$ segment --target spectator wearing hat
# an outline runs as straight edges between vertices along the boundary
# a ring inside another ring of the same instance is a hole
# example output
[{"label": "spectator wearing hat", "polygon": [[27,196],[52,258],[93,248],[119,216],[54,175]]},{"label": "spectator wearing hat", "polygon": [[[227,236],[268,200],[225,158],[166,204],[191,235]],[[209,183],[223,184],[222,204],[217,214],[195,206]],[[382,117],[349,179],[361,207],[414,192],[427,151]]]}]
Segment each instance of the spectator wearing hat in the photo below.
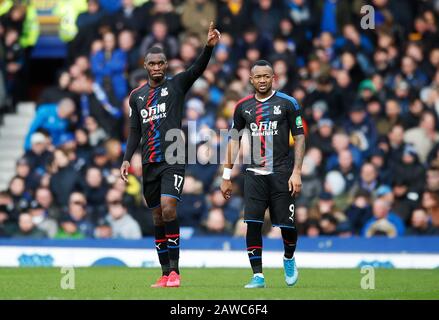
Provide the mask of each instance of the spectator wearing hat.
[{"label": "spectator wearing hat", "polygon": [[112,237],[112,229],[110,223],[104,220],[104,221],[99,222],[94,231],[94,238],[99,239],[111,239]]},{"label": "spectator wearing hat", "polygon": [[368,116],[365,109],[364,105],[360,103],[354,103],[349,111],[349,115],[348,119],[344,123],[344,128],[351,137],[356,136],[360,142],[357,145],[362,152],[364,156],[368,156],[370,152],[377,142],[377,133],[375,125]]},{"label": "spectator wearing hat", "polygon": [[392,168],[394,177],[398,177],[406,181],[410,181],[410,187],[409,191],[421,194],[424,188],[425,184],[425,170],[423,165],[419,162],[418,155],[417,151],[413,145],[407,144],[404,149],[402,156],[399,163],[398,163]]},{"label": "spectator wearing hat", "polygon": [[60,101],[59,104],[51,104],[41,105],[38,109],[26,137],[25,144],[25,150],[31,150],[31,136],[39,129],[44,129],[49,133],[54,145],[57,145],[62,134],[67,132],[69,127],[70,122],[69,119],[74,115],[75,107],[73,100],[67,98]]},{"label": "spectator wearing hat", "polygon": [[9,181],[8,191],[7,191],[11,198],[12,198],[14,210],[14,217],[17,217],[20,212],[27,209],[31,200],[31,195],[26,189],[25,179],[19,176],[15,176]]},{"label": "spectator wearing hat", "polygon": [[106,221],[108,222],[111,227],[112,231],[112,238],[119,239],[140,239],[142,235],[140,227],[136,220],[135,221],[129,213],[128,213],[126,208],[122,201],[122,193],[115,189],[110,189],[106,196],[106,204],[108,209],[108,213],[106,217]]},{"label": "spectator wearing hat", "polygon": [[83,239],[87,237],[81,232],[79,230],[77,225],[73,219],[68,216],[64,216],[60,220],[58,231],[54,238],[57,239]]},{"label": "spectator wearing hat", "polygon": [[394,195],[390,186],[383,184],[375,191],[375,198],[377,199],[381,199],[393,205],[394,201]]},{"label": "spectator wearing hat", "polygon": [[380,148],[375,148],[371,153],[369,160],[377,169],[378,173],[378,178],[381,183],[386,184],[391,184],[392,180],[392,174],[391,170],[388,165],[387,158],[387,154]]},{"label": "spectator wearing hat", "polygon": [[32,215],[27,212],[24,212],[20,214],[18,221],[18,229],[12,236],[13,238],[30,239],[42,239],[47,237],[47,234],[43,231],[42,230],[37,228],[33,221]]},{"label": "spectator wearing hat", "polygon": [[345,212],[351,232],[356,235],[360,234],[362,229],[366,223],[372,216],[372,209],[370,195],[371,194],[364,190],[359,190],[354,196],[352,202],[346,210]]},{"label": "spectator wearing hat", "polygon": [[413,211],[418,205],[420,201],[420,194],[410,191],[409,187],[410,183],[403,177],[395,176],[392,186],[394,198],[392,209],[405,223],[406,225],[410,225],[410,219]]},{"label": "spectator wearing hat", "polygon": [[77,185],[78,181],[77,176],[77,171],[73,167],[67,156],[66,152],[60,149],[56,149],[54,152],[54,159],[52,165],[54,172],[50,179],[50,189],[54,197],[55,203],[60,207],[66,206],[68,204],[70,195],[75,189]]},{"label": "spectator wearing hat", "polygon": [[49,217],[47,212],[42,205],[37,202],[38,201],[33,200],[30,204],[28,211],[32,218],[32,221],[36,227],[38,229],[42,231],[50,238],[54,238],[58,230],[57,221]]},{"label": "spectator wearing hat", "polygon": [[107,178],[111,173],[111,168],[112,170],[111,164],[108,157],[107,150],[104,146],[99,146],[94,149],[91,161],[91,165],[98,168],[101,172],[104,178]]},{"label": "spectator wearing hat", "polygon": [[411,225],[407,229],[405,235],[412,236],[430,236],[439,235],[439,228],[433,226],[430,221],[427,213],[425,209],[421,208],[418,208],[413,211],[411,218]]},{"label": "spectator wearing hat", "polygon": [[25,152],[24,157],[27,160],[30,167],[31,171],[35,172],[37,175],[41,176],[45,173],[47,169],[47,165],[49,165],[52,154],[48,149],[48,144],[49,146],[48,140],[44,134],[40,132],[35,132],[31,137],[31,148]]},{"label": "spectator wearing hat", "polygon": [[22,158],[18,159],[16,163],[16,175],[24,179],[25,183],[25,190],[30,193],[33,190],[38,186],[40,178],[32,171],[26,158],[22,157]]},{"label": "spectator wearing hat", "polygon": [[313,129],[317,129],[315,127],[321,119],[327,118],[328,112],[328,106],[326,102],[322,100],[317,100],[312,104],[310,117],[307,117],[308,122],[311,124],[311,130],[314,131]]},{"label": "spectator wearing hat", "polygon": [[415,96],[410,99],[407,112],[403,113],[403,119],[402,123],[404,127],[405,130],[411,129],[419,126],[422,115],[425,109],[425,107],[421,100],[417,97]]},{"label": "spectator wearing hat", "polygon": [[431,151],[435,144],[439,142],[439,134],[437,131],[437,121],[436,117],[432,112],[428,111],[424,111],[422,114],[420,123],[419,127],[413,128],[406,131],[404,135],[404,141],[407,143],[411,143],[414,147],[421,163],[425,163],[428,155],[430,151]]},{"label": "spectator wearing hat", "polygon": [[328,118],[321,118],[317,124],[317,130],[310,133],[309,137],[307,142],[309,147],[315,147],[319,148],[322,152],[324,158],[326,158],[333,152],[332,143],[332,137],[334,126],[334,124],[332,120]]},{"label": "spectator wearing hat", "polygon": [[368,79],[364,79],[366,80],[361,81],[358,87],[358,91],[359,99],[358,103],[361,105],[362,104],[366,105],[365,104],[370,101],[374,98],[377,90],[372,80]]},{"label": "spectator wearing hat", "polygon": [[396,214],[391,211],[391,204],[381,199],[377,199],[373,204],[373,217],[367,221],[361,232],[362,236],[366,236],[369,237],[375,235],[377,230],[389,236],[401,236],[405,234],[405,229],[404,222]]}]

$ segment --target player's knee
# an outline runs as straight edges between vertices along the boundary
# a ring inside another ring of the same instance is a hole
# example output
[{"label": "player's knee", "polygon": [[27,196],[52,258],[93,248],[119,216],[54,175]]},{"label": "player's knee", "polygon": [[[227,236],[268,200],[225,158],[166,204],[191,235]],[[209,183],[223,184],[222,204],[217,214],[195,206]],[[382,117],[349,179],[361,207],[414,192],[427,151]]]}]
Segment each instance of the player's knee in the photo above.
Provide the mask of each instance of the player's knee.
[{"label": "player's knee", "polygon": [[176,208],[175,206],[166,204],[162,206],[162,217],[165,222],[172,221],[176,219]]},{"label": "player's knee", "polygon": [[162,216],[162,212],[161,208],[157,208],[152,211],[153,222],[155,226],[160,226],[164,225],[164,221]]}]

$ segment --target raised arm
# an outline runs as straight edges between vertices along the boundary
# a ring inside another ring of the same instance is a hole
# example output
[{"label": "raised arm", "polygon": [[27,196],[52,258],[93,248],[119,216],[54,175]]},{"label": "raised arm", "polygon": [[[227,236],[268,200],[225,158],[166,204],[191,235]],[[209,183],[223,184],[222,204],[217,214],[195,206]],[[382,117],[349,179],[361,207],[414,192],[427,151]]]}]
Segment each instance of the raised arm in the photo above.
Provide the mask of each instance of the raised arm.
[{"label": "raised arm", "polygon": [[196,60],[187,70],[176,75],[174,79],[179,84],[185,94],[189,90],[193,83],[202,75],[206,68],[208,64],[215,46],[219,42],[220,36],[220,32],[214,28],[213,22],[210,23],[206,46]]}]

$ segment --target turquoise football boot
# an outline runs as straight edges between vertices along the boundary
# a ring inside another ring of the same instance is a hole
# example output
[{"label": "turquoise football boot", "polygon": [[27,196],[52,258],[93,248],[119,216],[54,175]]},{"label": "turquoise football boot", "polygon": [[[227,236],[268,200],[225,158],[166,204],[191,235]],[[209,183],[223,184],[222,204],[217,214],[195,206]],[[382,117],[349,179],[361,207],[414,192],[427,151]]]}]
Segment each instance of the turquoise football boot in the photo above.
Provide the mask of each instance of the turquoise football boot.
[{"label": "turquoise football boot", "polygon": [[263,277],[257,276],[253,276],[252,280],[246,285],[245,284],[245,288],[265,288],[265,280]]},{"label": "turquoise football boot", "polygon": [[286,284],[289,286],[294,286],[296,283],[298,279],[298,270],[295,262],[295,258],[290,259],[286,259],[284,256],[283,265],[284,263],[285,278]]}]

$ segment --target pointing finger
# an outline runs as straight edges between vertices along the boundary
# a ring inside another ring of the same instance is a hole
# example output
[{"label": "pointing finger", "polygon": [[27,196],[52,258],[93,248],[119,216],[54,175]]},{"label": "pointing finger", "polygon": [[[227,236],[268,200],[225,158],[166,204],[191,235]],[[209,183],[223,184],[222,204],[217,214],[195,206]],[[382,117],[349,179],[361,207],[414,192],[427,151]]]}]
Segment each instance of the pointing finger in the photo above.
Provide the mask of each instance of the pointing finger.
[{"label": "pointing finger", "polygon": [[212,32],[214,28],[213,20],[212,22],[211,20],[209,27],[209,32]]}]

